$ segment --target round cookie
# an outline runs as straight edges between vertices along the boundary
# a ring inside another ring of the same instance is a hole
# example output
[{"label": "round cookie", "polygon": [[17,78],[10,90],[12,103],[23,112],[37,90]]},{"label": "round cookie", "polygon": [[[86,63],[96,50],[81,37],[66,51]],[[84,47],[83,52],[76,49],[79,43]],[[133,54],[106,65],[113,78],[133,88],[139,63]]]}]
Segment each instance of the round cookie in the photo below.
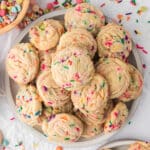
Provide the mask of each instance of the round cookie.
[{"label": "round cookie", "polygon": [[105,18],[103,14],[100,10],[93,6],[87,3],[82,3],[78,4],[74,7],[73,8],[69,8],[66,12],[65,17],[65,25],[67,29],[69,31],[75,28],[83,28],[89,31],[94,35],[96,35],[100,30],[103,25],[104,27],[105,22]]},{"label": "round cookie", "polygon": [[80,110],[82,113],[86,114],[96,114],[100,112],[101,110],[106,108],[107,103],[109,94],[107,81],[100,75],[99,74],[95,74],[93,78],[88,84],[81,88],[76,90],[72,91],[71,97],[75,108]]},{"label": "round cookie", "polygon": [[88,50],[89,54],[91,57],[92,58],[93,58],[97,50],[97,44],[94,38],[93,37],[87,30],[83,29],[73,29],[72,31],[64,33],[60,39],[59,43],[57,47],[57,50],[59,50],[72,46],[82,47]]},{"label": "round cookie", "polygon": [[26,85],[28,86],[24,86],[20,87],[20,88],[16,96],[16,105],[17,113],[19,114],[19,118],[24,122],[32,126],[36,125],[38,122],[39,117],[42,113],[42,105],[41,101],[42,101],[38,93],[36,88],[34,87],[36,86],[30,85]]},{"label": "round cookie", "polygon": [[111,100],[110,99],[107,103],[106,107],[102,109],[100,109],[100,112],[96,113],[83,113],[78,110],[75,112],[75,115],[79,118],[86,124],[90,126],[94,124],[95,125],[99,125],[103,124],[106,120],[106,119],[112,110],[113,108],[113,104]]},{"label": "round cookie", "polygon": [[90,58],[88,54],[87,50],[83,50],[82,48],[76,47],[69,47],[63,50],[59,51],[58,51],[52,59],[52,63],[51,68],[53,79],[55,80],[56,84],[63,88],[64,88],[69,91],[80,87],[83,86],[89,82],[92,78],[95,72],[93,63]]},{"label": "round cookie", "polygon": [[39,60],[38,53],[34,47],[29,43],[21,43],[19,44],[18,44],[10,50],[10,51],[7,56],[6,61],[6,69],[9,75],[13,80],[19,84],[27,84],[33,80],[36,76],[38,72],[39,66]]},{"label": "round cookie", "polygon": [[44,107],[42,112],[42,116],[41,114],[39,121],[39,125],[41,125],[44,120],[47,120],[48,121],[52,118],[57,114],[62,113],[72,113],[73,111],[73,105],[71,101],[70,101],[64,105],[60,107],[52,108],[54,107]]},{"label": "round cookie", "polygon": [[88,125],[84,124],[84,128],[83,132],[81,136],[85,138],[90,138],[102,133],[103,132],[103,128],[102,125],[98,125],[92,124],[94,125]]},{"label": "round cookie", "polygon": [[49,23],[49,20],[46,20],[37,24],[33,27],[30,29],[29,33],[30,41],[38,50],[43,51],[48,50],[54,48],[57,44],[59,40],[60,36],[56,28],[57,27],[52,27],[54,26]]},{"label": "round cookie", "polygon": [[137,143],[136,141],[133,145],[132,143],[128,149],[129,150],[150,150],[150,143],[146,142],[137,141]]},{"label": "round cookie", "polygon": [[44,121],[42,125],[43,132],[48,136],[48,140],[52,141],[63,142],[74,142],[78,140],[80,138],[83,131],[83,125],[81,121],[76,117],[72,115],[63,113],[62,114],[58,114],[54,116],[48,121]]},{"label": "round cookie", "polygon": [[130,75],[130,82],[129,86],[125,92],[125,93],[122,94],[118,99],[125,102],[129,102],[128,101],[136,99],[141,94],[143,86],[143,78],[140,72],[132,65],[128,64],[128,68]]},{"label": "round cookie", "polygon": [[125,60],[129,55],[132,49],[132,42],[131,38],[129,34],[123,27],[118,25],[114,23],[110,23],[108,24],[102,28],[97,37],[98,49],[98,53],[100,57],[114,57],[119,58]]},{"label": "round cookie", "polygon": [[117,58],[101,58],[97,64],[96,69],[96,71],[102,75],[107,80],[110,90],[110,99],[118,98],[119,97],[126,91],[129,86],[130,79],[130,75],[127,68],[127,64],[126,64],[122,61]]},{"label": "round cookie", "polygon": [[40,66],[40,71],[49,70],[50,70],[51,67],[52,57],[55,52],[55,50],[48,50],[44,51],[39,51]]},{"label": "round cookie", "polygon": [[55,82],[52,77],[51,71],[44,71],[40,73],[37,78],[36,83],[38,91],[45,105],[45,106],[60,107],[62,106],[71,100],[70,92],[58,86]]},{"label": "round cookie", "polygon": [[64,32],[64,28],[62,24],[57,20],[51,19],[49,19],[47,20],[49,24],[50,24],[56,29],[59,34],[60,37]]},{"label": "round cookie", "polygon": [[124,124],[126,119],[127,119],[128,115],[128,109],[126,105],[124,103],[120,102],[114,107],[114,108],[111,112],[106,121],[104,125],[104,132],[106,133],[114,131],[118,129]]}]

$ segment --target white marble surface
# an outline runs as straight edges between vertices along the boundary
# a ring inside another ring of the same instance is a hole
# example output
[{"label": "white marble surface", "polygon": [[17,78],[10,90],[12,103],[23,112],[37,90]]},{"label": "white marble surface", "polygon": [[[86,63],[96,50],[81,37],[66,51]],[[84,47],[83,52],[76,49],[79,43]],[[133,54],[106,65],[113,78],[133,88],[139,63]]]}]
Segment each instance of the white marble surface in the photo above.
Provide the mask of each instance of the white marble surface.
[{"label": "white marble surface", "polygon": [[[98,6],[104,3],[106,4],[102,9],[105,14],[106,15],[114,19],[118,13],[124,14],[129,12],[133,12],[132,13],[130,21],[126,21],[126,15],[124,15],[123,24],[127,30],[129,30],[135,43],[137,43],[145,48],[148,52],[148,54],[145,54],[139,50],[142,61],[146,65],[146,69],[144,69],[144,87],[142,95],[140,104],[135,114],[131,120],[131,125],[128,124],[114,137],[110,140],[131,139],[139,139],[143,140],[150,141],[150,23],[146,23],[150,20],[150,1],[146,0],[137,0],[137,6],[133,6],[130,4],[130,0],[124,0],[119,4],[116,3],[115,0],[91,0],[91,2]],[[0,96],[0,128],[3,132],[5,137],[9,140],[10,144],[9,143],[10,149],[19,150],[23,150],[22,146],[18,147],[14,146],[20,141],[22,141],[25,148],[25,150],[54,150],[55,146],[52,145],[44,140],[39,139],[34,135],[30,132],[25,129],[17,120],[9,120],[14,116],[7,101],[6,96]],[[0,86],[4,89],[4,59],[9,49],[13,45],[13,41],[20,31],[15,29],[10,32],[0,36]],[[136,13],[141,6],[147,6],[149,11],[144,12],[141,16]],[[85,144],[85,148],[77,148],[83,150],[95,150],[99,145],[95,145],[87,148]],[[134,32],[135,29],[141,32],[141,35],[136,35]],[[42,1],[38,0],[44,7],[46,0]],[[72,150],[75,148],[63,148],[66,150]],[[136,23],[135,19],[139,19],[139,23]]]}]

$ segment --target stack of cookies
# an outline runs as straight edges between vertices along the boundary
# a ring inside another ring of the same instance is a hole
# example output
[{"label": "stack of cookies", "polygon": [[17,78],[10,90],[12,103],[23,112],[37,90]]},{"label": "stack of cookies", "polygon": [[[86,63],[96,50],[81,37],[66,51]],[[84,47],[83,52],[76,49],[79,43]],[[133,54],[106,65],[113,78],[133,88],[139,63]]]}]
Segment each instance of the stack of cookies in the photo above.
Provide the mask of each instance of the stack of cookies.
[{"label": "stack of cookies", "polygon": [[19,86],[19,90],[16,99],[16,109],[22,121],[34,127],[41,127],[43,132],[48,138],[50,141],[65,142],[73,142],[78,141],[81,137],[88,138],[104,133],[112,132],[120,128],[128,116],[128,108],[126,104],[132,100],[136,99],[141,93],[143,85],[143,79],[141,74],[133,65],[126,63],[129,55],[132,50],[132,41],[130,35],[123,27],[113,23],[105,24],[105,17],[101,11],[87,3],[81,3],[72,8],[68,9],[64,19],[66,31],[65,31],[64,27],[59,21],[51,19],[41,22],[32,27],[29,32],[29,43],[20,43],[11,49],[6,60],[6,67],[9,75]]}]

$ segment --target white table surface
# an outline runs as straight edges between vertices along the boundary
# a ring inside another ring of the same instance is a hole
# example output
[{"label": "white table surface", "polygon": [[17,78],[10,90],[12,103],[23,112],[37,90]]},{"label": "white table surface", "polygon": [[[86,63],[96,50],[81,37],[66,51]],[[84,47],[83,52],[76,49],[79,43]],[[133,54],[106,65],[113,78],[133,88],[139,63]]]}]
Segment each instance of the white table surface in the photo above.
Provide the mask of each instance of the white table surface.
[{"label": "white table surface", "polygon": [[[131,123],[126,125],[116,136],[110,140],[131,139],[139,139],[143,140],[150,141],[150,23],[147,22],[150,21],[150,0],[136,0],[137,4],[136,6],[131,5],[129,0],[124,0],[120,3],[115,2],[118,0],[90,0],[99,8],[101,4],[106,3],[101,9],[103,10],[104,14],[108,16],[117,20],[117,14],[123,14],[124,17],[122,22],[126,29],[130,32],[135,43],[137,43],[142,46],[149,53],[145,54],[140,49],[140,55],[142,62],[147,66],[144,70],[144,87],[142,95],[142,99],[136,113],[131,120]],[[15,119],[9,120],[14,116],[7,101],[6,96],[0,96],[0,128],[3,132],[5,137],[10,143],[9,145],[12,149],[17,150],[55,150],[55,146],[48,143],[40,140],[31,133],[22,127],[22,125]],[[20,32],[17,28],[5,34],[0,36],[0,87],[4,86],[4,59],[9,49],[13,45],[13,41]],[[145,6],[149,9],[140,15],[137,14],[137,10],[139,10],[141,6]],[[85,148],[77,148],[83,150],[96,150],[97,145],[87,148],[85,144]],[[130,21],[126,21],[126,16],[128,16],[124,14],[132,12]],[[45,6],[46,0],[42,1],[38,0],[42,6]],[[23,142],[23,146],[14,147],[21,141]],[[137,30],[142,34],[135,34],[133,30]],[[72,150],[75,148],[63,148],[66,150]],[[136,19],[140,20],[137,24]]]}]

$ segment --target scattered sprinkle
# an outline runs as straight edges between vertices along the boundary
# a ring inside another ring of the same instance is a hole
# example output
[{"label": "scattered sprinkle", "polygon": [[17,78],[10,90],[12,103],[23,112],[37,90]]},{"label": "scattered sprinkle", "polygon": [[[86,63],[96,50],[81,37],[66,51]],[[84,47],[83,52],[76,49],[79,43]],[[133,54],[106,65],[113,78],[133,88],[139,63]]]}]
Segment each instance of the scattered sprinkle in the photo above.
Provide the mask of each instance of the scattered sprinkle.
[{"label": "scattered sprinkle", "polygon": [[63,147],[62,146],[58,146],[57,145],[56,150],[63,150]]},{"label": "scattered sprinkle", "polygon": [[146,68],[146,64],[142,64],[142,66],[145,70]]},{"label": "scattered sprinkle", "polygon": [[9,145],[9,141],[8,140],[4,138],[2,144],[2,145],[6,147],[7,146]]},{"label": "scattered sprinkle", "polygon": [[128,123],[130,126],[131,122],[131,121],[129,121]]},{"label": "scattered sprinkle", "polygon": [[137,14],[142,15],[142,13],[146,12],[148,9],[149,8],[145,6],[141,6],[139,10],[138,9]]},{"label": "scattered sprinkle", "polygon": [[102,7],[103,7],[107,4],[105,3],[103,3],[99,6]]},{"label": "scattered sprinkle", "polygon": [[136,6],[136,0],[131,0],[130,3],[134,6]]},{"label": "scattered sprinkle", "polygon": [[11,121],[15,120],[15,117],[11,117],[10,119]]},{"label": "scattered sprinkle", "polygon": [[136,19],[136,23],[140,22],[138,21],[140,20]]},{"label": "scattered sprinkle", "polygon": [[150,23],[150,21],[146,21],[149,23]]},{"label": "scattered sprinkle", "polygon": [[15,147],[18,147],[22,145],[23,143],[24,142],[20,141],[16,144],[15,143]]},{"label": "scattered sprinkle", "polygon": [[124,14],[126,15],[131,15],[133,13],[131,12],[127,13]]},{"label": "scattered sprinkle", "polygon": [[116,3],[120,3],[124,0],[115,0]]},{"label": "scattered sprinkle", "polygon": [[134,30],[134,33],[138,35],[142,33],[137,30]]},{"label": "scattered sprinkle", "polygon": [[145,47],[143,47],[138,44],[136,44],[136,48],[140,50],[145,54],[148,54],[148,51],[143,48]]}]

